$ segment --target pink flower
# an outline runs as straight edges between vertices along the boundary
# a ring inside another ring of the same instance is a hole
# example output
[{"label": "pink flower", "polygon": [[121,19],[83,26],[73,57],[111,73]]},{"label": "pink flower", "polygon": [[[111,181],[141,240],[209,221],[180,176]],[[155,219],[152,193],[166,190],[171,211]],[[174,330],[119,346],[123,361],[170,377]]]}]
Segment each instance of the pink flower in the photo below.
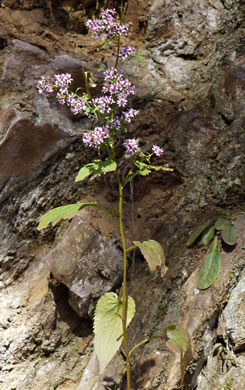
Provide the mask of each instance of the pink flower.
[{"label": "pink flower", "polygon": [[155,155],[159,157],[160,156],[162,155],[163,151],[163,149],[156,145],[153,145],[152,150],[154,154],[155,152]]},{"label": "pink flower", "polygon": [[132,138],[134,139],[126,139],[123,144],[126,149],[125,155],[129,157],[133,156],[135,153],[139,152],[139,140]]}]

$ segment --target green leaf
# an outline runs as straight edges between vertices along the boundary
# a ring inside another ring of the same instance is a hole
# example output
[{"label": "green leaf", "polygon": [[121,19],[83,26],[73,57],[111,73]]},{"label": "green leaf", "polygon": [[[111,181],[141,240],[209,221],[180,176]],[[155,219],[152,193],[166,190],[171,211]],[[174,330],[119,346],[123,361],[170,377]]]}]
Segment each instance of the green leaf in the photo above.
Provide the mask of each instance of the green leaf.
[{"label": "green leaf", "polygon": [[203,290],[208,288],[214,283],[218,276],[220,271],[221,263],[221,254],[218,248],[217,247],[217,238],[216,236],[211,247],[206,257],[205,257],[201,267],[197,276],[197,285],[198,289]]},{"label": "green leaf", "polygon": [[230,222],[229,225],[225,227],[222,231],[221,235],[223,240],[226,244],[231,245],[231,246],[236,244],[237,240],[237,232],[235,227]]},{"label": "green leaf", "polygon": [[201,234],[201,233],[213,222],[209,220],[203,224],[197,227],[193,232],[187,241],[186,244],[187,247],[191,246]]},{"label": "green leaf", "polygon": [[215,227],[213,226],[210,227],[205,229],[202,234],[201,241],[203,245],[208,245],[209,243],[213,238],[215,234]]},{"label": "green leaf", "polygon": [[239,216],[243,214],[245,214],[245,212],[240,210],[236,211],[233,211],[231,214],[231,219]]},{"label": "green leaf", "polygon": [[144,163],[144,162],[139,161],[135,161],[135,165],[137,166],[138,170],[139,171],[135,171],[140,175],[145,176],[151,173],[151,171],[155,170],[156,171],[160,170],[169,171],[174,171],[172,170],[174,169],[161,166],[156,166]]},{"label": "green leaf", "polygon": [[41,217],[39,225],[38,224],[37,230],[40,230],[48,226],[50,222],[54,227],[60,220],[64,219],[70,219],[75,215],[79,212],[78,211],[85,207],[90,206],[96,207],[99,204],[96,202],[93,202],[89,203],[84,203],[72,204],[64,206],[63,206],[53,209]]},{"label": "green leaf", "polygon": [[230,225],[230,223],[228,219],[223,217],[219,217],[216,221],[215,225],[215,229],[218,230],[223,230],[226,226]]},{"label": "green leaf", "polygon": [[146,260],[149,266],[151,272],[152,272],[156,271],[157,267],[161,267],[161,276],[163,277],[166,273],[168,269],[165,264],[165,256],[164,251],[161,245],[156,241],[152,240],[142,242],[136,241],[133,242],[140,250],[142,254]]},{"label": "green leaf", "polygon": [[100,160],[96,160],[92,163],[87,164],[82,168],[80,170],[75,180],[76,182],[81,181],[88,177],[88,176],[93,175],[93,177],[99,176],[108,172],[115,171],[116,169],[116,162],[108,158],[104,161]]},{"label": "green leaf", "polygon": [[[100,372],[102,372],[118,350],[122,342],[122,337],[123,332],[121,315],[122,317],[122,304],[116,293],[111,292],[103,295],[99,300],[96,307],[94,321],[95,343],[95,351],[99,361]],[[128,295],[127,312],[127,326],[128,326],[135,314],[135,301]]]},{"label": "green leaf", "polygon": [[99,72],[103,72],[107,70],[109,68],[105,67],[101,67],[96,70]]},{"label": "green leaf", "polygon": [[188,332],[184,329],[183,328],[179,328],[175,325],[169,325],[165,330],[166,334],[168,338],[166,344],[170,350],[174,352],[183,353],[187,352],[190,347],[190,337]]},{"label": "green leaf", "polygon": [[140,62],[144,62],[144,57],[141,56],[137,54],[131,54],[131,56]]}]

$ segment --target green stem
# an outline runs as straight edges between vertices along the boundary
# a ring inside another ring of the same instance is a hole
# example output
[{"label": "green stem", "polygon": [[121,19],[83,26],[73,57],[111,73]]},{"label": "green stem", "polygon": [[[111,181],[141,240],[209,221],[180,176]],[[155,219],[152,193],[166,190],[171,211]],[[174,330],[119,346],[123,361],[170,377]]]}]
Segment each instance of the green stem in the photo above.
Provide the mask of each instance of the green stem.
[{"label": "green stem", "polygon": [[119,67],[118,66],[119,57],[120,49],[120,36],[118,36],[117,41],[118,41],[117,44],[117,52],[116,57],[115,68]]},{"label": "green stem", "polygon": [[136,345],[130,350],[129,354],[129,358],[130,358],[134,351],[139,347],[154,339],[162,338],[159,336],[152,336],[154,337],[150,337],[143,340]]},{"label": "green stem", "polygon": [[130,246],[130,247],[126,249],[126,253],[131,252],[129,251],[133,250],[137,248],[137,245],[134,245]]},{"label": "green stem", "polygon": [[127,308],[128,304],[127,291],[127,262],[126,245],[124,232],[123,227],[122,215],[123,201],[123,187],[118,171],[116,171],[117,181],[118,179],[119,193],[119,219],[121,239],[122,243],[123,255],[123,273],[122,296],[122,318],[123,338],[124,342],[126,359],[127,377],[127,386],[128,390],[131,390],[131,377],[130,364],[129,353],[127,333]]}]

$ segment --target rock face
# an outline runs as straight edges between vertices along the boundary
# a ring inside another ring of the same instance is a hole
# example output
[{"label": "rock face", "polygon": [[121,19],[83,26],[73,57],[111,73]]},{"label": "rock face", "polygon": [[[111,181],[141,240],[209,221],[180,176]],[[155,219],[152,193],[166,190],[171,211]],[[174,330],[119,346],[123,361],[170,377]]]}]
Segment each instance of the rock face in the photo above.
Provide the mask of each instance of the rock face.
[{"label": "rock face", "polygon": [[[97,361],[93,352],[91,319],[97,298],[105,292],[119,288],[121,276],[121,252],[117,247],[118,231],[117,220],[96,210],[91,210],[76,217],[73,221],[37,234],[36,228],[39,217],[50,209],[72,202],[98,200],[109,208],[117,208],[117,196],[113,179],[110,175],[100,180],[78,184],[74,182],[77,171],[96,156],[84,148],[77,130],[89,128],[90,124],[85,117],[73,117],[66,107],[37,93],[36,85],[41,75],[68,72],[72,74],[74,90],[82,84],[81,66],[90,71],[112,63],[108,48],[86,36],[85,19],[99,13],[95,1],[78,2],[74,0],[46,1],[27,0],[20,1],[0,0],[0,230],[1,236],[0,259],[0,293],[1,297],[0,332],[1,367],[0,374],[0,390],[54,390],[103,390],[105,386],[118,387],[122,356],[116,356],[103,374],[99,375]],[[244,271],[244,216],[233,221],[238,231],[238,244],[230,251],[221,246],[222,268],[218,282],[202,293],[196,287],[196,275],[207,249],[197,245],[189,249],[185,247],[186,238],[196,226],[223,213],[225,209],[244,209],[245,120],[244,49],[244,2],[236,0],[202,0],[197,3],[190,0],[184,2],[131,0],[126,17],[131,24],[131,34],[126,44],[136,45],[144,61],[131,60],[119,66],[136,85],[137,95],[132,102],[132,107],[141,109],[141,113],[129,129],[129,135],[140,138],[145,151],[154,143],[164,147],[165,151],[158,164],[169,163],[175,170],[170,174],[155,173],[152,177],[137,178],[133,186],[125,192],[124,223],[127,240],[157,239],[162,242],[167,256],[168,272],[163,281],[158,274],[151,275],[142,260],[136,256],[129,273],[129,293],[136,300],[137,312],[129,331],[130,348],[146,337],[161,334],[167,325],[174,323],[186,328],[191,335],[193,359],[189,363],[184,380],[186,385],[196,385],[199,390],[220,390],[221,386],[242,390],[244,386]],[[132,370],[133,390],[176,389],[180,378],[180,359],[155,339],[136,352]],[[93,93],[98,95],[101,85],[102,73],[95,72],[97,86]],[[108,6],[119,7],[119,1],[108,1]],[[133,193],[134,203],[129,205]]]},{"label": "rock face", "polygon": [[69,290],[69,302],[71,306],[77,313],[80,317],[85,318],[89,317],[92,319],[96,303],[99,297],[119,286],[122,278],[122,256],[119,250],[114,247],[112,242],[105,243],[100,234],[80,215],[76,215],[73,220],[64,236],[63,241],[56,246],[45,258],[46,263],[50,269],[55,279],[61,282],[67,286]]}]

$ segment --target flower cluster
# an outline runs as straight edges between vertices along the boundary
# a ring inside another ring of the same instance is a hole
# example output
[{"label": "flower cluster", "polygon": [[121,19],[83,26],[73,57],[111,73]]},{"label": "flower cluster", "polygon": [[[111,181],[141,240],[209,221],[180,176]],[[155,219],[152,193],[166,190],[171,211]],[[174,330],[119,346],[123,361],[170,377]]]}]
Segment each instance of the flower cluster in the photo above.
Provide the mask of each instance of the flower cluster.
[{"label": "flower cluster", "polygon": [[152,150],[154,154],[158,157],[160,157],[163,153],[163,149],[156,145],[153,145]]},{"label": "flower cluster", "polygon": [[129,123],[131,122],[131,118],[132,118],[138,114],[139,112],[139,110],[130,109],[127,111],[123,112],[124,118],[125,121]]},{"label": "flower cluster", "polygon": [[134,138],[132,139],[126,139],[123,144],[126,150],[125,154],[127,157],[131,157],[132,156],[138,152],[140,151],[139,146],[139,140]]},{"label": "flower cluster", "polygon": [[75,115],[76,115],[85,111],[86,109],[86,103],[82,97],[78,97],[76,94],[72,93],[71,93],[67,95],[66,99],[66,103],[68,107],[70,107],[71,112]]},{"label": "flower cluster", "polygon": [[49,76],[46,77],[42,76],[41,75],[41,80],[39,80],[37,87],[39,95],[40,94],[44,93],[46,94],[50,94],[54,92],[54,88],[53,87],[54,83],[54,79]]},{"label": "flower cluster", "polygon": [[117,14],[115,9],[107,9],[103,11],[101,19],[95,19],[93,20],[89,19],[86,23],[86,25],[94,38],[99,38],[102,34],[106,34],[107,38],[107,39],[111,39],[114,35],[115,36],[127,35],[128,31],[128,24],[122,24],[118,23],[116,19],[113,15]]},{"label": "flower cluster", "polygon": [[123,46],[119,53],[119,58],[123,59],[123,60],[127,58],[129,56],[136,53],[136,50],[132,47],[128,46],[124,46],[124,48]]},{"label": "flower cluster", "polygon": [[104,72],[105,78],[105,82],[102,90],[104,94],[105,93],[109,93],[113,96],[118,95],[114,98],[117,99],[116,102],[119,107],[125,107],[127,103],[127,99],[128,95],[133,94],[135,94],[135,86],[127,79],[121,74],[118,73],[116,68],[113,67],[108,70]]},{"label": "flower cluster", "polygon": [[105,126],[101,127],[97,127],[93,130],[95,131],[87,132],[83,135],[83,142],[86,146],[94,148],[98,148],[102,143],[103,145],[104,140],[109,137],[109,129]]},{"label": "flower cluster", "polygon": [[[60,104],[66,104],[74,115],[84,113],[90,118],[94,120],[99,120],[99,124],[91,131],[86,132],[83,136],[83,141],[86,146],[97,149],[112,137],[119,136],[127,124],[140,112],[131,108],[121,112],[120,116],[115,114],[118,109],[126,106],[128,102],[128,96],[135,93],[135,86],[113,67],[104,72],[104,84],[102,90],[103,96],[91,99],[87,94],[80,96],[73,92],[69,92],[69,86],[72,81],[71,75],[68,73],[58,74],[52,77],[42,77],[37,86],[38,92],[48,95],[56,91],[56,98]],[[105,33],[108,39],[114,36],[126,35],[128,30],[128,25],[118,23],[114,16],[116,12],[115,9],[106,9],[102,15],[102,19],[88,20],[87,25],[95,38],[97,38]],[[139,139],[126,139],[123,144],[125,148],[125,156],[130,157],[140,152],[139,143]],[[130,55],[135,53],[135,49],[129,46],[124,46],[118,53],[119,58],[125,59]],[[164,151],[158,146],[153,144],[152,151],[158,158]]]},{"label": "flower cluster", "polygon": [[111,107],[114,102],[115,104],[115,102],[111,96],[104,96],[100,97],[97,98],[93,99],[92,100],[93,104],[99,107],[100,111],[102,114],[106,113],[110,113],[111,111]]},{"label": "flower cluster", "polygon": [[42,93],[49,94],[53,93],[55,90],[59,90],[59,95],[64,95],[68,94],[68,89],[69,85],[72,81],[71,75],[67,73],[65,74],[59,74],[54,76],[54,78],[49,76],[46,77],[42,76],[40,81],[38,83],[37,87],[40,94]]}]

